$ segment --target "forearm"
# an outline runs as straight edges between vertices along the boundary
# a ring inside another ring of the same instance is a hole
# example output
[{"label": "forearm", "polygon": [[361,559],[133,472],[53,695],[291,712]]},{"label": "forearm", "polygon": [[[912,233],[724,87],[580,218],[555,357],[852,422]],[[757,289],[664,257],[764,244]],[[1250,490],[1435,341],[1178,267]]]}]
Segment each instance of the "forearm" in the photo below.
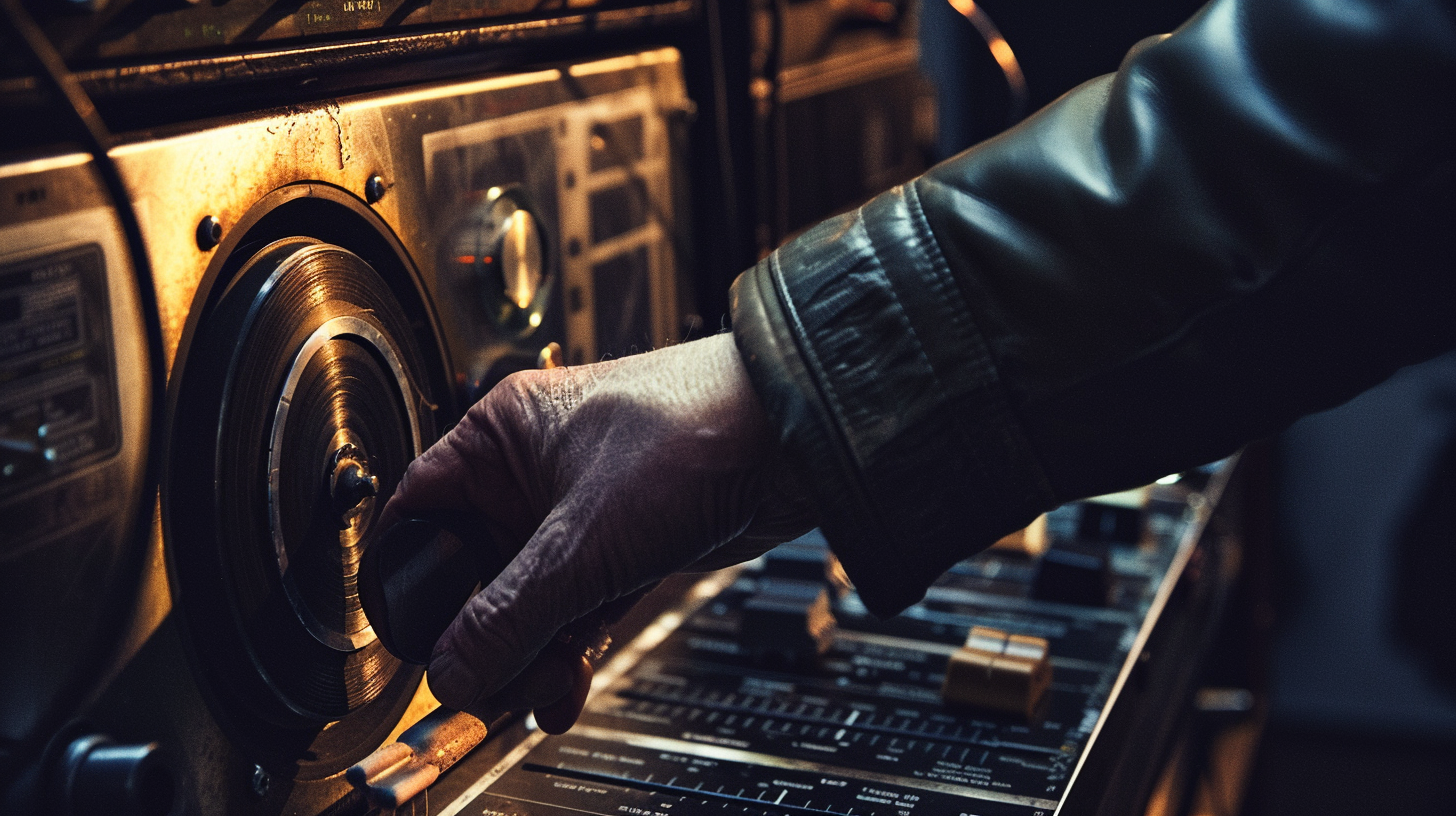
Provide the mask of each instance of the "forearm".
[{"label": "forearm", "polygon": [[908,604],[948,565],[1062,500],[1126,486],[1217,457],[1303,413],[1340,402],[1401,366],[1453,346],[1452,183],[1453,32],[1448,6],[1352,4],[1333,19],[1302,3],[1230,1],[1215,3],[1173,36],[1136,49],[1117,76],[1089,83],[1018,128],[843,217],[819,226],[752,270],[736,285],[735,328],[739,347],[794,460],[811,473],[827,531],[870,606],[883,614]]}]

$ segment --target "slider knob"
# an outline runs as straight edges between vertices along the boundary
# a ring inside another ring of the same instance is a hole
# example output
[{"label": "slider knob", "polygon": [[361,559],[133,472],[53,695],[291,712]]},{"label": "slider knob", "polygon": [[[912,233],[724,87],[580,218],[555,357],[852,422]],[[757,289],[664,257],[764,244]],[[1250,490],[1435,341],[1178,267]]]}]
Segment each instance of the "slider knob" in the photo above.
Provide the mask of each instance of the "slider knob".
[{"label": "slider knob", "polygon": [[1145,524],[1145,513],[1148,497],[1146,489],[1139,489],[1101,496],[1082,501],[1078,505],[1077,538],[1083,541],[1128,544],[1136,544],[1141,540]]},{"label": "slider knob", "polygon": [[757,661],[776,665],[805,666],[811,665],[832,647],[838,624],[831,611],[828,590],[822,582],[766,577],[759,580],[758,589],[743,605],[740,631],[742,643]]},{"label": "slider knob", "polygon": [[1108,605],[1114,588],[1114,579],[1107,554],[1096,547],[1083,546],[1051,547],[1040,558],[1037,573],[1031,585],[1031,596],[1038,600],[1097,607]]},{"label": "slider knob", "polygon": [[1050,684],[1052,672],[1046,639],[1008,633],[990,627],[976,626],[971,629],[964,645],[950,656],[942,688],[942,698],[947,705],[954,707],[985,708],[1019,714],[1031,720]]}]

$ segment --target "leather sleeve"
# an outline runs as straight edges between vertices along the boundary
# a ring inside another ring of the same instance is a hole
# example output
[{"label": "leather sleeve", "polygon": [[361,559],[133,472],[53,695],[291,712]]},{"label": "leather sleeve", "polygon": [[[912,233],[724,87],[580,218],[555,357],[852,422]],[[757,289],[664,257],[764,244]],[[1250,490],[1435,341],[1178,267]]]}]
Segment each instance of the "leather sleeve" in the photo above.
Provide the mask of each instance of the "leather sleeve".
[{"label": "leather sleeve", "polygon": [[1140,43],[1115,75],[1088,82],[1018,126],[851,212],[813,227],[744,274],[734,286],[734,334],[754,382],[820,509],[825,532],[870,609],[885,616],[914,602],[943,570],[1063,501],[1131,486],[1221,457],[1307,413],[1340,403],[1404,366],[1456,347],[1456,195],[1453,183],[1456,29],[1451,3],[1434,1],[1216,0],[1173,34]]}]

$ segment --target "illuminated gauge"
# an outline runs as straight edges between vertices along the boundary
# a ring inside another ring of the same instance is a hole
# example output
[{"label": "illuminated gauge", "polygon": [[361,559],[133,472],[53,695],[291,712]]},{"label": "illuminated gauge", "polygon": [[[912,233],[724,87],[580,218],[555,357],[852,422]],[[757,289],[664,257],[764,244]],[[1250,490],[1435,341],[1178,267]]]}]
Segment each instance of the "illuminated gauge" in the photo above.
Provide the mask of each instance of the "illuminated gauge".
[{"label": "illuminated gauge", "polygon": [[540,326],[550,298],[547,245],[544,229],[524,191],[518,187],[493,187],[487,193],[485,199],[471,208],[453,227],[442,244],[441,268],[450,270],[456,280],[466,281],[491,321],[504,331],[517,336],[526,336]]}]

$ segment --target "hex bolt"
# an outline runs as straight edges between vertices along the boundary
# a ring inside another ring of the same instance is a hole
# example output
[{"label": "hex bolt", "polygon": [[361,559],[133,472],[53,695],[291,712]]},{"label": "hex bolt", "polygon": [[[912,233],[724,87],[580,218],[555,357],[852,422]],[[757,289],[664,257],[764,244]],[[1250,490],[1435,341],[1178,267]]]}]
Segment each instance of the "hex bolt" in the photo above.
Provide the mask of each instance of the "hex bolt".
[{"label": "hex bolt", "polygon": [[220,243],[223,233],[222,223],[214,215],[207,215],[199,222],[196,232],[196,240],[200,249],[206,251],[213,249]]},{"label": "hex bolt", "polygon": [[268,793],[271,783],[271,777],[261,765],[255,765],[251,779],[251,789],[254,795],[260,798],[264,798]]},{"label": "hex bolt", "polygon": [[374,174],[369,177],[365,184],[365,197],[367,202],[371,204],[377,203],[384,195],[387,189],[383,179],[379,174]]},{"label": "hex bolt", "polygon": [[370,472],[367,455],[354,444],[346,443],[333,453],[329,481],[329,488],[335,513],[344,520],[342,529],[347,528],[349,515],[366,499],[374,497],[378,494],[379,479]]}]

